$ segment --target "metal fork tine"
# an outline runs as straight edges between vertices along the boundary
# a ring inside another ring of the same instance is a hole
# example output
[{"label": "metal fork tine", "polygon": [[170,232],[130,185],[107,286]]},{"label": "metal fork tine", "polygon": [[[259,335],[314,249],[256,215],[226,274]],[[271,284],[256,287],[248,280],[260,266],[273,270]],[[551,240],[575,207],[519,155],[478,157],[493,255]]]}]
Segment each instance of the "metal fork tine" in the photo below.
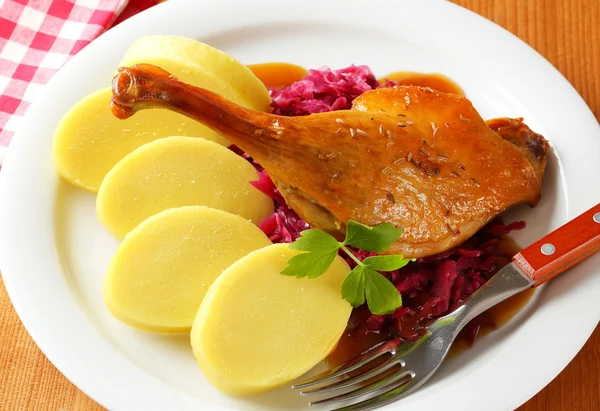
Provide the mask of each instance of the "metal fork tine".
[{"label": "metal fork tine", "polygon": [[406,381],[402,381],[402,385],[408,383],[414,376],[412,372],[401,369],[394,373],[385,377],[362,388],[357,389],[344,394],[310,403],[309,406],[327,406],[335,403],[352,400],[378,391],[397,381],[402,380],[408,377],[410,378]]},{"label": "metal fork tine", "polygon": [[398,344],[398,339],[380,343],[359,355],[343,363],[317,375],[292,386],[292,389],[301,389],[306,388],[332,380],[357,369],[367,364],[373,360],[387,353],[391,353],[393,355]]},{"label": "metal fork tine", "polygon": [[356,403],[356,404],[334,409],[331,411],[366,411],[376,409],[396,401],[406,396],[418,388],[422,384],[414,384],[414,380],[410,380],[407,382],[402,380],[399,384],[395,384],[386,391],[370,399]]},{"label": "metal fork tine", "polygon": [[300,395],[306,396],[309,395],[317,395],[342,389],[367,380],[381,374],[400,362],[393,356],[387,359],[387,360],[366,372],[354,376],[344,380],[338,381],[321,388],[300,392]]}]

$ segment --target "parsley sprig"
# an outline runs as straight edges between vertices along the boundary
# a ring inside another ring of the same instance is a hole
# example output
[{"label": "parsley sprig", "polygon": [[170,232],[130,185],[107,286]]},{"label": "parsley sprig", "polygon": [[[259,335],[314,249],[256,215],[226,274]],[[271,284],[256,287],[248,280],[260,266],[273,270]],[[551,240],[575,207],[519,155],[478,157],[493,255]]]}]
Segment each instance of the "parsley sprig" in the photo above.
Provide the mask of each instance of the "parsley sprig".
[{"label": "parsley sprig", "polygon": [[390,223],[385,223],[372,227],[350,220],[347,225],[345,241],[340,242],[326,232],[317,229],[305,230],[297,240],[289,245],[291,249],[306,252],[292,257],[285,268],[281,273],[289,276],[315,278],[321,275],[330,267],[340,249],[358,265],[351,271],[342,284],[341,295],[354,307],[360,306],[366,302],[371,313],[380,315],[393,313],[396,309],[402,305],[402,299],[396,287],[384,276],[377,271],[392,271],[404,267],[410,260],[400,255],[380,255],[368,257],[361,262],[347,246],[371,252],[385,252],[401,235],[403,230],[395,227]]}]

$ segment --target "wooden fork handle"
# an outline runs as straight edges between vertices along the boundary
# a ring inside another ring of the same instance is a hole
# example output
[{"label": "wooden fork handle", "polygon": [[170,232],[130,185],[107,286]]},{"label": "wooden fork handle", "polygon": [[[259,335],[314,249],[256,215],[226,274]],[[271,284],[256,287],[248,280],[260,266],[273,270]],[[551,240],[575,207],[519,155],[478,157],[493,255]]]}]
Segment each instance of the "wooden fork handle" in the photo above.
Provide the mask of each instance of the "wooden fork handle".
[{"label": "wooden fork handle", "polygon": [[600,250],[600,203],[526,248],[513,257],[513,262],[534,281],[533,287],[537,287]]}]

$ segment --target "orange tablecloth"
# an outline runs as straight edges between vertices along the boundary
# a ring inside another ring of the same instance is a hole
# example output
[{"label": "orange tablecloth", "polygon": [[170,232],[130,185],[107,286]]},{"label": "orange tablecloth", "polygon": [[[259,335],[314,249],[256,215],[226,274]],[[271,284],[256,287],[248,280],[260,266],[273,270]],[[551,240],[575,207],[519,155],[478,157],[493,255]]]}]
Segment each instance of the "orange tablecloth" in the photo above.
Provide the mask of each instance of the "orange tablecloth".
[{"label": "orange tablecloth", "polygon": [[[584,98],[596,116],[600,119],[600,4],[599,0],[451,0],[494,21],[515,34],[535,48],[562,72]],[[0,281],[0,411],[99,411],[103,409],[63,377],[45,357],[33,342],[21,324]],[[590,411],[600,409],[600,329],[597,328],[592,337],[571,364],[550,384],[522,407],[518,411]]]}]

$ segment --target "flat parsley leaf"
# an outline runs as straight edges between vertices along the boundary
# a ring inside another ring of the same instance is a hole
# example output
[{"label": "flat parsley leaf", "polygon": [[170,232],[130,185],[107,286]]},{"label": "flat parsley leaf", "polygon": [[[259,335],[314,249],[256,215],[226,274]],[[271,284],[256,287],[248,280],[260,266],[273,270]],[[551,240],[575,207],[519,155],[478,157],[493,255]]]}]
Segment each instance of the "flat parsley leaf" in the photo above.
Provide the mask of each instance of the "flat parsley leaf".
[{"label": "flat parsley leaf", "polygon": [[370,312],[377,315],[391,314],[399,307],[402,305],[402,299],[399,292],[391,282],[381,274],[366,267],[364,271],[365,280],[366,298]]},{"label": "flat parsley leaf", "polygon": [[297,255],[288,260],[288,266],[280,272],[285,275],[294,276],[300,278],[307,277],[311,279],[315,278],[325,273],[332,263],[337,255],[337,248],[336,250],[308,252]]},{"label": "flat parsley leaf", "polygon": [[347,276],[342,285],[342,297],[348,301],[354,308],[364,304],[366,295],[367,304],[371,313],[378,315],[388,314],[393,313],[396,309],[402,305],[402,299],[397,289],[389,280],[379,273],[365,266],[359,265]]},{"label": "flat parsley leaf", "polygon": [[301,237],[300,237],[290,244],[290,248],[301,251],[317,251],[326,249],[329,250],[338,250],[341,244],[331,235],[321,230],[312,229],[303,231],[300,233]]},{"label": "flat parsley leaf", "polygon": [[402,229],[396,228],[390,223],[379,224],[374,227],[370,227],[351,220],[347,223],[346,238],[343,243],[345,245],[350,245],[365,251],[380,252],[386,251],[395,242],[399,239],[403,231]]},{"label": "flat parsley leaf", "polygon": [[405,258],[401,255],[386,255],[382,256],[377,256],[367,257],[364,261],[363,259],[363,264],[369,268],[376,271],[383,271],[387,272],[396,270],[401,268],[408,264],[411,260]]},{"label": "flat parsley leaf", "polygon": [[345,279],[342,285],[342,297],[350,303],[353,307],[357,307],[365,303],[365,279],[363,266],[358,266],[351,271]]},{"label": "flat parsley leaf", "polygon": [[342,297],[355,307],[362,305],[366,301],[371,313],[379,315],[388,314],[393,312],[402,305],[402,299],[396,287],[385,277],[377,271],[392,271],[403,267],[410,261],[399,255],[371,256],[361,261],[345,246],[349,245],[365,251],[378,252],[386,251],[402,235],[402,229],[395,228],[391,223],[380,224],[372,228],[351,220],[347,224],[346,238],[343,243],[338,242],[334,237],[321,230],[314,229],[303,231],[298,239],[289,245],[291,249],[304,252],[289,259],[288,264],[281,273],[288,276],[315,278],[323,274],[330,266],[338,254],[340,248],[356,263],[356,267],[350,272],[343,282],[341,291]]},{"label": "flat parsley leaf", "polygon": [[322,275],[329,267],[333,262],[339,250],[340,244],[335,238],[321,230],[305,230],[297,240],[289,245],[291,249],[308,252],[294,256],[288,261],[288,265],[281,273],[285,275],[294,276],[300,278],[307,277],[312,279]]}]

